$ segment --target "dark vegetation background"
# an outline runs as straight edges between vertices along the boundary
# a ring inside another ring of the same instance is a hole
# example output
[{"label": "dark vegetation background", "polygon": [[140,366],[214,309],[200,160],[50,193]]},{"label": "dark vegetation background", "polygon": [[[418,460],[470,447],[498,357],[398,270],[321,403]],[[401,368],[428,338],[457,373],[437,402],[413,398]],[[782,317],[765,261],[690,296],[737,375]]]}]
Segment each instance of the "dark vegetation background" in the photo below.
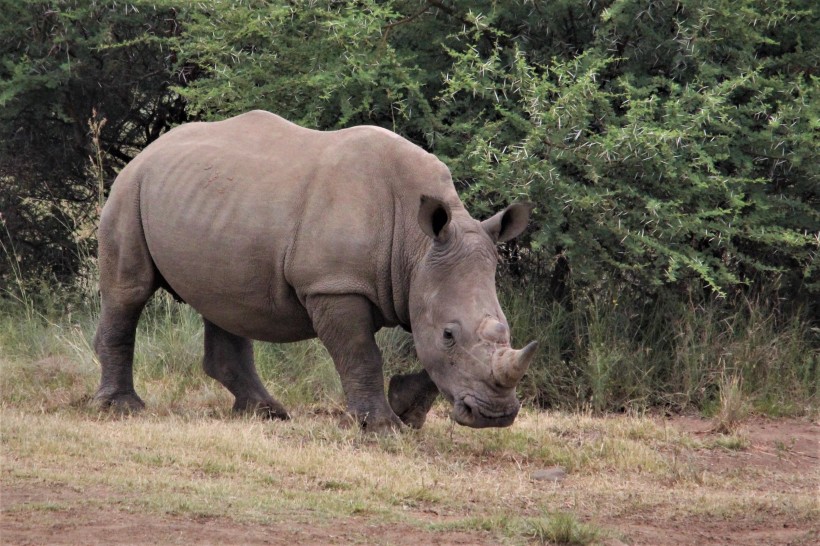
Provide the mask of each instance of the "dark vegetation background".
[{"label": "dark vegetation background", "polygon": [[533,225],[522,239],[502,249],[499,289],[517,338],[539,338],[544,348],[522,387],[522,394],[537,405],[617,410],[653,406],[710,411],[728,391],[738,390],[750,406],[767,413],[797,413],[816,407],[820,292],[817,257],[820,246],[820,96],[820,12],[814,0],[639,0],[463,1],[459,0],[263,1],[62,1],[0,0],[0,201],[4,259],[0,260],[3,312],[12,315],[23,301],[44,316],[64,312],[68,304],[92,314],[96,217],[117,172],[146,145],[180,122],[219,119],[260,107],[306,126],[324,130],[371,123],[396,131],[447,162],[463,200],[476,217],[484,217],[510,201],[527,199],[537,203]]}]

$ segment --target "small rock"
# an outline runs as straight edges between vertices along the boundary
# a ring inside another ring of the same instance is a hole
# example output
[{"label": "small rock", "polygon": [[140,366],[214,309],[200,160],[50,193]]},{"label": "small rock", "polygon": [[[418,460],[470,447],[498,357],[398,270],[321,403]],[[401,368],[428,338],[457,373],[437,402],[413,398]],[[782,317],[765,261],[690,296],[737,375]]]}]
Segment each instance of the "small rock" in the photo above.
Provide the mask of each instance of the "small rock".
[{"label": "small rock", "polygon": [[531,478],[535,480],[544,481],[549,481],[557,483],[564,480],[566,478],[567,474],[566,470],[560,466],[556,466],[548,468],[537,470],[532,473]]}]

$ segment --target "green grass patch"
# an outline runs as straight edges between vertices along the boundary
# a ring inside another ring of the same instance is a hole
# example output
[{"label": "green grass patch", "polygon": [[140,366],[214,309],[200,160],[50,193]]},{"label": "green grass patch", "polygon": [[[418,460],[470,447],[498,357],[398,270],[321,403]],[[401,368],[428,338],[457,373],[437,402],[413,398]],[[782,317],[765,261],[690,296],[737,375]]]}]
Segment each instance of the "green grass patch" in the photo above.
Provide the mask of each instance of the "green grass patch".
[{"label": "green grass patch", "polygon": [[550,544],[563,545],[584,546],[595,543],[602,534],[599,529],[591,525],[580,522],[575,515],[565,512],[552,513],[536,518],[528,518],[523,521],[525,528],[524,534],[532,537],[538,544]]}]

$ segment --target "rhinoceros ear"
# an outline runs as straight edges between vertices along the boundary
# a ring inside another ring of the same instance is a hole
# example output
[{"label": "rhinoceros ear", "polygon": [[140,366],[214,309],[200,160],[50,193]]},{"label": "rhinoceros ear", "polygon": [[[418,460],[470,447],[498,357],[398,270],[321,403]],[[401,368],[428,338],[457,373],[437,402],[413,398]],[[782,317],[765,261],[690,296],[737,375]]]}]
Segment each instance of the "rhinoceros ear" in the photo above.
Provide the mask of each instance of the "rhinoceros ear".
[{"label": "rhinoceros ear", "polygon": [[531,212],[534,207],[533,203],[525,202],[511,204],[504,210],[498,213],[492,217],[482,222],[482,227],[495,242],[505,242],[514,238],[521,234],[527,226]]},{"label": "rhinoceros ear", "polygon": [[430,237],[438,241],[443,240],[446,235],[446,229],[450,222],[451,218],[450,207],[443,201],[434,197],[423,195],[420,200],[420,205],[418,217],[419,224],[423,232]]}]

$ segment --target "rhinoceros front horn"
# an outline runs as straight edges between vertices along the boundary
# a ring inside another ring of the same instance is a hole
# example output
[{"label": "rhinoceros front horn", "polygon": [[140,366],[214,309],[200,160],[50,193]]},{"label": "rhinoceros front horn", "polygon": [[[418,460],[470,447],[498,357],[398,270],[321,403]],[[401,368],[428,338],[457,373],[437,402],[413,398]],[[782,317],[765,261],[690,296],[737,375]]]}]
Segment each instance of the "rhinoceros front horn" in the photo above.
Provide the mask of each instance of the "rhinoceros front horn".
[{"label": "rhinoceros front horn", "polygon": [[538,341],[532,341],[521,350],[507,349],[502,349],[494,354],[492,368],[494,377],[502,387],[512,388],[516,386],[526,372],[538,348]]}]

